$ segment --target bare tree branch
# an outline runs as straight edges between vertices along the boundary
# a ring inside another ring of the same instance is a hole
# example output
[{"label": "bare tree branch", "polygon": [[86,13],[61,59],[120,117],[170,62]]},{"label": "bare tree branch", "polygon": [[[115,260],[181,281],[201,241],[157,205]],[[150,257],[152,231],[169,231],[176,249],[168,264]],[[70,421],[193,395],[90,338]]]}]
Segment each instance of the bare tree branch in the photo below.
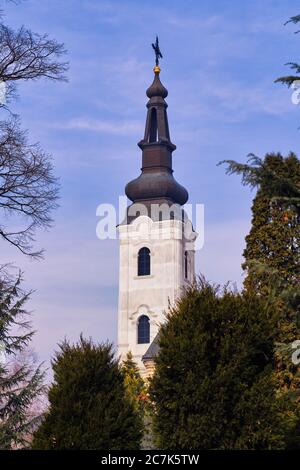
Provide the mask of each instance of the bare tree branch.
[{"label": "bare tree branch", "polygon": [[[41,256],[41,251],[33,251],[34,233],[37,227],[50,227],[52,220],[50,216],[51,210],[57,207],[58,187],[58,182],[54,175],[50,156],[43,152],[38,144],[30,145],[25,132],[20,130],[18,118],[0,123],[0,237],[15,246],[23,253],[35,257]],[[22,223],[20,228],[11,230],[8,224],[15,215],[21,216],[17,220]]]},{"label": "bare tree branch", "polygon": [[66,80],[65,73],[68,67],[68,63],[57,61],[66,52],[63,45],[56,42],[55,40],[49,39],[48,35],[38,35],[23,27],[16,31],[2,24],[0,26],[0,80],[5,81],[30,80],[42,77],[46,77],[53,80]]},{"label": "bare tree branch", "polygon": [[53,172],[50,156],[44,152],[38,144],[33,145],[28,143],[26,132],[20,130],[19,118],[8,109],[7,104],[14,96],[16,89],[16,85],[19,81],[35,80],[39,78],[47,78],[51,80],[66,80],[65,73],[69,65],[60,59],[65,53],[64,46],[56,41],[49,38],[47,34],[41,35],[32,32],[24,27],[14,30],[0,22],[0,109],[9,111],[10,117],[0,121],[0,239],[5,240],[25,254],[34,257],[40,257],[42,252],[33,250],[35,230],[40,227],[48,228],[51,224],[50,213],[57,205],[58,184]]}]

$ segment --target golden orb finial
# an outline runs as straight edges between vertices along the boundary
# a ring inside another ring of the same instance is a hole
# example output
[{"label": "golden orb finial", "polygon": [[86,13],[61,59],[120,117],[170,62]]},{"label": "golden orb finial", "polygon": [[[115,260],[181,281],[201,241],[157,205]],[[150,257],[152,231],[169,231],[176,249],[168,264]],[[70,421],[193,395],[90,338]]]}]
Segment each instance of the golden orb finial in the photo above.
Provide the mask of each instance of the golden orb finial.
[{"label": "golden orb finial", "polygon": [[153,70],[155,73],[160,73],[161,70],[159,66],[157,65],[156,65]]}]

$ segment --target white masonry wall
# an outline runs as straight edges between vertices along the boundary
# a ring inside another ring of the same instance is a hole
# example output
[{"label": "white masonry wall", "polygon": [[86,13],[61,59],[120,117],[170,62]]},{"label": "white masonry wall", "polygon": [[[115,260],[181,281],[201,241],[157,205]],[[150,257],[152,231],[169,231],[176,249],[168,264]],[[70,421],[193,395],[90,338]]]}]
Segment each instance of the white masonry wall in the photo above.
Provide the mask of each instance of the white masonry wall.
[{"label": "white masonry wall", "polygon": [[[197,235],[192,229],[191,224],[188,220],[185,224],[179,220],[168,220],[153,222],[148,216],[140,216],[129,225],[122,225],[118,226],[120,243],[119,298],[118,327],[118,352],[122,360],[126,358],[127,351],[131,351],[134,359],[140,367],[141,373],[145,374],[145,369],[141,359],[159,330],[159,325],[165,321],[165,313],[179,295],[183,286],[193,281],[195,275],[194,258],[194,241]],[[150,343],[144,344],[137,344],[137,328],[138,320],[141,315],[147,315],[150,320]],[[143,246],[150,249],[150,276],[137,276],[138,260],[138,252]],[[184,257],[185,250],[188,252],[188,276],[185,280]],[[185,239],[184,232],[185,227],[187,229],[185,233],[189,233],[189,240]]]}]

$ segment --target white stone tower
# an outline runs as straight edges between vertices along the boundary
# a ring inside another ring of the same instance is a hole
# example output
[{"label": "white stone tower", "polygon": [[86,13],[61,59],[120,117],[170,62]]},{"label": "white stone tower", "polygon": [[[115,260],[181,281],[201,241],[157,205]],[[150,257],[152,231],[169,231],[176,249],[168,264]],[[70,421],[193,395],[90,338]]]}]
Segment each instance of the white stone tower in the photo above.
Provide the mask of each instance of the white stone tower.
[{"label": "white stone tower", "polygon": [[138,144],[142,151],[142,170],[139,177],[126,185],[125,193],[132,203],[128,208],[126,217],[123,223],[119,225],[120,251],[118,330],[118,352],[123,360],[130,350],[142,373],[146,373],[142,359],[158,332],[160,324],[165,321],[165,314],[179,296],[184,286],[193,281],[195,273],[194,262],[194,242],[196,235],[181,206],[187,202],[188,192],[173,178],[172,153],[176,148],[170,139],[165,99],[168,93],[159,78],[160,69],[157,62],[155,69],[154,81],[147,91],[149,99],[144,138]]}]

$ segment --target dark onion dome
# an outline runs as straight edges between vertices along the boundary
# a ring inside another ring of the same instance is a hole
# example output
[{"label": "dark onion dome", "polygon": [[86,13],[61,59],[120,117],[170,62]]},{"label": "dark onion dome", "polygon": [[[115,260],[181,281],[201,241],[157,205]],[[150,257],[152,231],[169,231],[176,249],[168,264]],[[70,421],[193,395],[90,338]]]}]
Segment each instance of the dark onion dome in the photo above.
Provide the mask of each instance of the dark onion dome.
[{"label": "dark onion dome", "polygon": [[171,141],[169,130],[167,112],[167,104],[164,98],[168,95],[168,91],[162,84],[159,77],[160,69],[157,65],[154,69],[154,79],[152,85],[148,88],[146,93],[149,98],[147,105],[147,116],[144,137],[138,144],[142,151],[142,171],[139,177],[128,183],[125,189],[126,195],[134,203],[142,203],[149,208],[152,203],[158,204],[167,202],[169,205],[176,204],[180,206],[185,204],[188,199],[188,193],[186,189],[177,182],[173,176],[172,161],[172,154],[176,147]]},{"label": "dark onion dome", "polygon": [[158,97],[166,98],[168,95],[168,91],[162,84],[159,77],[159,71],[160,71],[159,67],[155,67],[154,71],[155,73],[154,79],[153,82],[149,88],[147,89],[146,94],[149,98],[156,97],[160,96]]},{"label": "dark onion dome", "polygon": [[143,171],[140,176],[127,184],[125,190],[127,197],[133,202],[144,201],[148,199],[153,199],[157,200],[162,199],[168,199],[173,203],[184,205],[188,199],[188,191],[175,180],[171,172],[166,169],[157,168],[150,171]]}]

